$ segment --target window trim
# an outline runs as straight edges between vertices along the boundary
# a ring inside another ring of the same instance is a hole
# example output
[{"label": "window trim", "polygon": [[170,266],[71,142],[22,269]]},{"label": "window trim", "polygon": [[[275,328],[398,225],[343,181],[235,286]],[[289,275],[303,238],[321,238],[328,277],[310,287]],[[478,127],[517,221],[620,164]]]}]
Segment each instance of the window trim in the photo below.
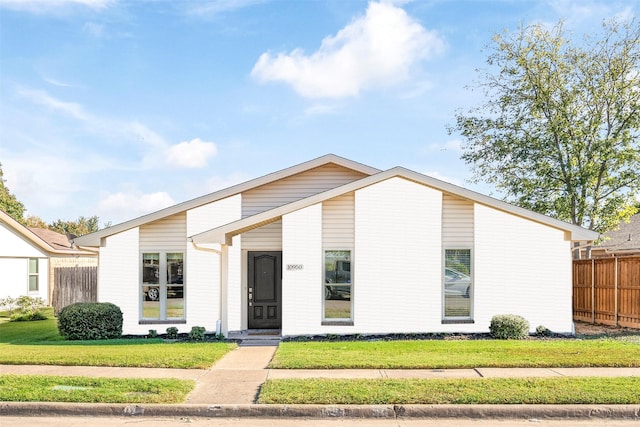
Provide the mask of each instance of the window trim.
[{"label": "window trim", "polygon": [[[27,287],[28,293],[32,294],[40,292],[40,282],[39,278],[40,274],[39,258],[34,258],[30,257],[28,260],[28,269],[27,267],[28,275]],[[31,289],[31,279],[33,276],[35,279],[35,289]],[[35,272],[32,272],[31,269],[32,261],[35,261]]]},{"label": "window trim", "polygon": [[[186,250],[175,250],[169,249],[167,250],[148,250],[140,251],[138,265],[139,274],[138,287],[139,314],[138,319],[139,324],[174,324],[186,323],[187,316],[186,267]],[[183,290],[183,317],[167,317],[167,289],[171,286],[182,286]],[[159,289],[159,294],[160,314],[159,318],[154,318],[144,317],[144,293],[143,288],[146,286],[157,286]],[[147,284],[143,283],[143,263],[145,254],[158,254],[159,258],[159,262],[158,266],[159,276],[157,284]],[[182,284],[171,284],[167,283],[168,279],[167,268],[167,254],[181,254],[183,263]]]},{"label": "window trim", "polygon": [[[474,323],[475,280],[474,253],[473,247],[469,246],[444,246],[442,252],[441,281],[441,298],[442,303],[441,316],[441,320],[442,324],[467,323]],[[471,280],[469,300],[470,298],[469,316],[446,316],[446,307],[445,286],[446,278],[445,274],[446,264],[446,251],[456,250],[460,251],[465,250],[469,250],[470,268],[470,276]]]},{"label": "window trim", "polygon": [[[321,326],[353,326],[354,318],[354,272],[353,268],[354,264],[354,250],[351,248],[323,248],[322,253],[322,278],[321,297],[322,301],[321,314]],[[329,318],[325,317],[326,291],[326,252],[349,252],[350,263],[350,318]]]}]

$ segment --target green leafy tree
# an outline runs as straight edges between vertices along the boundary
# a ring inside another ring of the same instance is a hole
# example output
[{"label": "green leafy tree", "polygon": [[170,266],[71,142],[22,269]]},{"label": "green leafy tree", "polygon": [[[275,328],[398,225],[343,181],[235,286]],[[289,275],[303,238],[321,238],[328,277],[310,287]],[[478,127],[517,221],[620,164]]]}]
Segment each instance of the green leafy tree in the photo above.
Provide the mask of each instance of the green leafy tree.
[{"label": "green leafy tree", "polygon": [[534,25],[494,36],[488,59],[489,70],[479,71],[478,87],[484,91],[485,100],[481,105],[456,115],[456,125],[450,128],[450,132],[459,132],[465,139],[462,158],[473,167],[475,181],[485,181],[495,185],[508,202],[599,232],[607,231],[637,211],[636,200],[640,185],[640,29],[635,18],[625,22],[613,20],[603,22],[601,34],[585,36],[579,43],[573,43],[561,20],[556,26]]},{"label": "green leafy tree", "polygon": [[24,216],[25,208],[23,204],[13,195],[5,185],[5,181],[3,177],[2,166],[0,162],[0,210],[4,211],[10,216],[20,223],[24,223],[23,216]]},{"label": "green leafy tree", "polygon": [[30,215],[25,218],[24,223],[27,227],[34,228],[42,228],[46,229],[49,228],[48,224],[42,219],[40,217],[32,215]]},{"label": "green leafy tree", "polygon": [[[49,225],[49,228],[60,233],[70,233],[79,236],[100,230],[99,223],[99,217],[95,216],[87,217],[81,216],[75,221],[66,221],[58,219]],[[111,224],[105,224],[106,228]]]}]

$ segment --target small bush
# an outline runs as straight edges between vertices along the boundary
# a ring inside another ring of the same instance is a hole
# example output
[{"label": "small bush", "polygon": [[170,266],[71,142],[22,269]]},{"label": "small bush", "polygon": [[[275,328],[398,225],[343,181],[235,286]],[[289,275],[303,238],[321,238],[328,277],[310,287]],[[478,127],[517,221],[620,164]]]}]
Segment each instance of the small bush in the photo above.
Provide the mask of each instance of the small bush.
[{"label": "small bush", "polygon": [[111,303],[75,303],[63,308],[58,317],[58,328],[61,335],[69,340],[93,340],[112,339],[121,337],[122,333],[123,316],[120,308]]},{"label": "small bush", "polygon": [[168,327],[166,330],[167,338],[170,339],[176,339],[178,336],[178,328],[174,327]]},{"label": "small bush", "polygon": [[157,338],[158,336],[157,330],[153,329],[150,329],[149,332],[148,337],[151,338]]},{"label": "small bush", "polygon": [[46,316],[39,311],[46,306],[44,299],[37,297],[21,296],[17,298],[7,297],[0,300],[0,307],[8,311],[9,317],[14,321],[46,320]]},{"label": "small bush", "polygon": [[13,315],[14,312],[17,308],[17,301],[15,298],[9,297],[5,297],[7,298],[1,298],[0,301],[0,309],[8,311],[9,316]]},{"label": "small bush", "polygon": [[189,334],[189,340],[194,341],[204,341],[205,333],[205,328],[200,326],[193,326]]},{"label": "small bush", "polygon": [[536,329],[536,335],[542,337],[548,337],[552,335],[552,331],[550,330],[546,327],[542,325],[539,325]]},{"label": "small bush", "polygon": [[41,312],[40,311],[36,311],[36,312],[24,314],[20,314],[12,316],[11,320],[14,321],[31,321],[46,320],[47,316]]},{"label": "small bush", "polygon": [[496,339],[523,339],[528,336],[529,326],[529,322],[521,316],[509,314],[504,315],[496,315],[492,317],[489,329],[492,337]]}]

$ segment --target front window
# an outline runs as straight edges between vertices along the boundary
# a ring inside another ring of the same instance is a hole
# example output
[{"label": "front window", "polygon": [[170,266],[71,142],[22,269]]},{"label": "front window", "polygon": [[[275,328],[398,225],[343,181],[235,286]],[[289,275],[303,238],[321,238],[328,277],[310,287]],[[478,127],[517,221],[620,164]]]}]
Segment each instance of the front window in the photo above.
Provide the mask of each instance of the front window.
[{"label": "front window", "polygon": [[472,296],[472,290],[471,249],[445,249],[445,256],[444,281],[444,318],[471,318]]},{"label": "front window", "polygon": [[351,251],[347,250],[334,250],[325,252],[324,260],[325,264],[324,296],[324,318],[328,320],[349,320],[352,316],[352,308],[351,297],[352,293],[351,268]]},{"label": "front window", "polygon": [[142,253],[142,319],[147,320],[159,320],[184,319],[185,315],[184,292],[184,253]]},{"label": "front window", "polygon": [[38,258],[29,258],[29,275],[28,279],[29,281],[29,292],[35,292],[39,291],[39,283]]}]

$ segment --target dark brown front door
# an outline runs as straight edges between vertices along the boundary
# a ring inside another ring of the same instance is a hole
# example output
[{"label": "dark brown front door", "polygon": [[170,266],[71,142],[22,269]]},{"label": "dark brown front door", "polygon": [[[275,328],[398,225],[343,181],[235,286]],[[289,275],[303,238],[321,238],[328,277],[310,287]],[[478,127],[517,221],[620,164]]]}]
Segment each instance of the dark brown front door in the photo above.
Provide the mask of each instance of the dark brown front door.
[{"label": "dark brown front door", "polygon": [[277,329],[281,328],[281,304],[282,300],[281,296],[282,268],[282,252],[272,252],[248,252],[248,329]]}]

